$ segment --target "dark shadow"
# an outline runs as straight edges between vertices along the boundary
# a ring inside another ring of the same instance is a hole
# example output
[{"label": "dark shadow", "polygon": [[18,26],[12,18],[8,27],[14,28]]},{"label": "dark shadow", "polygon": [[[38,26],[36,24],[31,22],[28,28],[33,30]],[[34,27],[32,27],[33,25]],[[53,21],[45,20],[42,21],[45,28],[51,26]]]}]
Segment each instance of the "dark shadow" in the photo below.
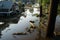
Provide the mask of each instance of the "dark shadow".
[{"label": "dark shadow", "polygon": [[9,24],[5,23],[3,24],[1,24],[0,26],[0,39],[2,35],[2,33],[1,32],[9,26]]},{"label": "dark shadow", "polygon": [[0,18],[0,22],[5,22],[2,24],[0,24],[0,39],[2,35],[2,33],[1,32],[8,27],[9,27],[9,24],[14,23],[12,24],[17,24],[19,20],[22,15],[23,14],[19,14],[19,15],[12,18],[7,18],[9,17],[5,18]]},{"label": "dark shadow", "polygon": [[18,23],[19,20],[22,15],[23,14],[19,14],[19,15],[9,18],[9,17],[6,18],[2,17],[0,18],[0,22],[12,23]]}]

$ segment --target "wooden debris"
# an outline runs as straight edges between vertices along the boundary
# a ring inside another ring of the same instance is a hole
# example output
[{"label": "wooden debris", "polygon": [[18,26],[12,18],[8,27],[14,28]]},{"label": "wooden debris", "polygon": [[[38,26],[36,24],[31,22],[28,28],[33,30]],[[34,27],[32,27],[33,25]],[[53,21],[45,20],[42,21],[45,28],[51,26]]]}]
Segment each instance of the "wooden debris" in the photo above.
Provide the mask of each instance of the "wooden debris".
[{"label": "wooden debris", "polygon": [[32,23],[34,23],[34,21],[30,21],[30,25],[32,25],[28,28],[29,27],[26,28],[27,32],[27,33],[31,33],[34,32],[35,28],[36,30],[36,26]]},{"label": "wooden debris", "polygon": [[27,33],[26,32],[23,32],[19,33],[13,33],[13,35],[27,35]]},{"label": "wooden debris", "polygon": [[32,23],[36,23],[34,21],[30,21]]},{"label": "wooden debris", "polygon": [[55,35],[60,35],[60,32],[54,32]]},{"label": "wooden debris", "polygon": [[35,30],[32,28],[31,28],[26,31],[30,33],[31,33]]},{"label": "wooden debris", "polygon": [[27,32],[31,33],[31,31],[32,30],[28,29]]},{"label": "wooden debris", "polygon": [[30,33],[34,31],[35,28],[36,30],[36,26],[32,23],[30,21],[30,25],[31,25],[29,29],[26,31]]},{"label": "wooden debris", "polygon": [[34,27],[32,26],[31,26],[30,28],[36,29],[35,25]]},{"label": "wooden debris", "polygon": [[29,27],[35,29],[37,27],[32,23],[30,22],[31,27]]}]

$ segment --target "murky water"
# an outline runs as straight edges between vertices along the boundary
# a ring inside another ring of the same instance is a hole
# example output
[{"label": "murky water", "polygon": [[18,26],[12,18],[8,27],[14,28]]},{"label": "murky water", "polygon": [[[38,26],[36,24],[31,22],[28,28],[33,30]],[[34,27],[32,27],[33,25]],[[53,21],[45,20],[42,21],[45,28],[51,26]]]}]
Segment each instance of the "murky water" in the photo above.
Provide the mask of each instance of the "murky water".
[{"label": "murky water", "polygon": [[56,18],[55,29],[56,32],[60,32],[60,16],[59,14]]},{"label": "murky water", "polygon": [[[30,27],[31,25],[30,26],[30,21],[34,21],[35,23],[34,24],[37,28],[39,25],[39,17],[33,16],[35,13],[39,14],[39,10],[38,12],[37,8],[34,8],[34,9],[33,13],[29,12],[29,9],[28,9],[22,14],[26,15],[24,16],[20,14],[18,16],[8,19],[0,19],[0,40],[35,40],[37,36],[38,32],[35,28],[34,32],[30,33],[29,33],[26,35],[13,35],[13,33],[26,32],[26,29]],[[2,24],[2,22],[3,22],[3,23]]]}]

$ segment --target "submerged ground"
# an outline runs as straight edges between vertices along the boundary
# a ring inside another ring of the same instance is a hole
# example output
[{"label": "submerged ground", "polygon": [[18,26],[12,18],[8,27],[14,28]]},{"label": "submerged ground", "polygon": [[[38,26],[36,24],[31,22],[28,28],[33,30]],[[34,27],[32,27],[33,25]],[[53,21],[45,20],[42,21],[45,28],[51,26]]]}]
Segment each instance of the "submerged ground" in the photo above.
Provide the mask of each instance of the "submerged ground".
[{"label": "submerged ground", "polygon": [[[35,40],[37,36],[38,32],[35,28],[34,31],[30,32],[27,32],[27,30],[29,30],[30,26],[31,28],[31,25],[30,21],[34,21],[35,22],[31,24],[33,25],[36,25],[34,26],[39,27],[39,19],[41,19],[34,14],[39,14],[39,12],[37,8],[33,8],[33,12],[30,12],[29,9],[26,9],[26,11],[22,13],[24,15],[19,14],[19,15],[13,18],[9,19],[7,19],[7,21],[9,20],[9,22],[3,22],[4,23],[0,22],[0,40]],[[26,32],[28,33],[25,35],[12,35],[15,33],[23,33]],[[13,20],[13,21],[12,22],[12,20]],[[3,25],[2,26],[2,24],[3,24]],[[33,29],[32,28],[32,30],[33,30]]]},{"label": "submerged ground", "polygon": [[[29,29],[30,29],[31,26],[35,26],[36,28],[39,27],[40,17],[36,15],[39,15],[40,14],[39,8],[33,8],[33,9],[29,8],[29,9],[25,9],[26,11],[18,15],[19,15],[10,19],[7,19],[7,20],[5,19],[3,20],[3,19],[0,19],[1,22],[0,22],[0,40],[36,40],[37,36],[38,36],[38,30],[37,29],[31,29],[31,31]],[[55,27],[55,31],[60,31],[60,29],[59,29],[60,27],[59,27],[60,26],[59,23],[60,23],[60,16],[57,16],[57,18],[56,18],[56,27]],[[24,35],[13,35],[14,33],[19,33],[22,34],[22,33],[28,33]],[[2,21],[5,21],[6,20],[7,22],[2,22]],[[31,11],[31,10],[33,10]],[[32,21],[32,23],[31,22]],[[2,21],[1,20],[2,20]],[[8,21],[9,21],[9,22]],[[28,31],[29,30],[29,31]],[[30,32],[29,32],[30,31]]]}]

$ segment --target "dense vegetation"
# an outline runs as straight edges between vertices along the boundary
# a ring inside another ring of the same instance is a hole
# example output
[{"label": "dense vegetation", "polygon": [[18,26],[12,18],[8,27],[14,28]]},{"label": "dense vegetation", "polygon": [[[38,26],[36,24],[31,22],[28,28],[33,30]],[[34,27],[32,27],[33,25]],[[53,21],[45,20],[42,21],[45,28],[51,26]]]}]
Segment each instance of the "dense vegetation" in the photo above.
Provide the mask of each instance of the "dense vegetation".
[{"label": "dense vegetation", "polygon": [[[49,9],[50,1],[51,0],[39,0],[37,1],[41,4],[40,5],[42,4],[42,9],[46,11],[49,11],[46,9]],[[60,14],[60,0],[59,1],[58,8],[57,12],[58,10],[58,14]]]},{"label": "dense vegetation", "polygon": [[58,9],[58,13],[60,16],[60,0],[59,0]]}]

